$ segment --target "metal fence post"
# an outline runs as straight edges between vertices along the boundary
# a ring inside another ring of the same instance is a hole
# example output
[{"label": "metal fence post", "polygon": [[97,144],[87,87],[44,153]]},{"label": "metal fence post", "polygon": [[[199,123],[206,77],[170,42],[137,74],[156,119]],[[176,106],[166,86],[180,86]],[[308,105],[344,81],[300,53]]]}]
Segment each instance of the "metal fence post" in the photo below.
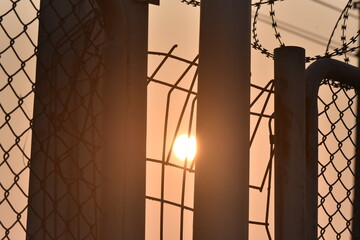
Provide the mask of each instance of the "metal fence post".
[{"label": "metal fence post", "polygon": [[[103,149],[104,155],[100,162],[96,162],[96,171],[101,170],[101,181],[97,177],[95,182],[87,182],[84,176],[90,173],[80,171],[77,165],[85,157],[76,143],[94,139],[93,135],[79,136],[73,134],[77,118],[84,118],[84,111],[73,110],[76,96],[69,96],[70,93],[76,93],[83,85],[77,84],[82,78],[73,74],[75,61],[79,65],[80,56],[75,53],[65,57],[62,53],[69,49],[82,49],[88,47],[80,42],[75,44],[70,37],[79,32],[77,28],[96,27],[92,22],[86,26],[79,22],[86,13],[85,9],[93,7],[93,2],[82,1],[42,0],[41,9],[37,73],[35,94],[29,201],[29,214],[27,226],[27,239],[75,239],[91,238],[102,239],[141,240],[145,238],[145,199],[146,155],[147,45],[148,3],[132,0],[102,0],[97,2],[102,8],[106,31],[111,37],[106,43],[102,64],[105,64],[102,87],[103,91],[102,102],[105,106],[100,106],[103,116],[103,129],[99,130],[105,143]],[[101,209],[101,215],[93,214],[82,206],[92,198],[96,198],[95,210]],[[82,197],[84,184],[92,187],[91,196]],[[86,68],[82,61],[79,66]],[[99,119],[92,118],[88,121],[95,121]],[[72,11],[76,11],[76,15],[71,15]],[[65,111],[71,107],[72,112]],[[73,197],[70,192],[76,192]],[[74,219],[80,220],[74,223]],[[83,226],[87,223],[87,229]],[[90,172],[91,176],[96,173]]]},{"label": "metal fence post", "polygon": [[[89,223],[95,222],[96,217],[93,211],[89,211],[87,215],[87,224],[78,214],[89,210],[84,204],[86,196],[81,195],[89,189],[80,189],[84,184],[79,179],[79,165],[85,163],[88,157],[83,150],[78,149],[74,150],[69,147],[80,146],[77,134],[79,120],[89,116],[84,111],[76,109],[79,99],[75,92],[85,92],[77,84],[78,79],[73,70],[78,66],[80,58],[78,54],[83,53],[85,48],[84,39],[73,34],[75,30],[83,34],[83,29],[77,29],[79,19],[86,19],[85,14],[93,13],[90,5],[85,1],[56,1],[42,0],[40,8],[40,18],[39,38],[37,52],[37,62],[34,107],[34,111],[32,123],[32,141],[30,167],[28,214],[26,233],[27,239],[65,239],[75,236],[81,238],[94,232]],[[88,177],[89,173],[82,173],[83,178]],[[89,136],[83,136],[83,140],[89,140]],[[73,179],[78,179],[77,184],[73,184]],[[94,29],[99,26],[94,24]],[[78,51],[73,51],[74,47]]]},{"label": "metal fence post", "polygon": [[[306,132],[307,136],[306,145],[306,166],[307,170],[306,175],[307,185],[306,189],[307,201],[306,223],[307,239],[317,239],[318,231],[318,183],[318,108],[317,104],[318,98],[318,92],[322,79],[331,79],[355,88],[356,89],[360,89],[360,84],[358,80],[360,77],[360,69],[350,65],[333,59],[324,58],[312,63],[306,70],[305,74],[306,88],[306,113],[307,117],[306,122]],[[353,224],[358,224],[355,214],[354,216]],[[352,235],[355,239],[357,235],[356,229]],[[355,188],[357,188],[356,184],[359,183],[355,180]],[[357,204],[354,201],[355,209]],[[356,177],[357,172],[355,172],[355,177]]]},{"label": "metal fence post", "polygon": [[201,2],[199,73],[197,125],[198,153],[196,160],[195,198],[194,213],[194,240],[219,240],[223,239],[232,240],[248,240],[249,177],[249,147],[250,87],[250,0],[205,0]]},{"label": "metal fence post", "polygon": [[99,239],[104,239],[140,240],[145,238],[145,188],[146,166],[146,113],[147,87],[146,83],[147,71],[148,3],[132,0],[107,0],[98,2],[103,9],[105,20],[108,30],[113,37],[107,47],[105,55],[105,62],[107,69],[104,79],[104,96],[105,110],[104,127],[105,151],[104,158],[101,164],[104,180],[101,193],[103,216]]},{"label": "metal fence post", "polygon": [[305,140],[306,136],[305,127],[305,82],[304,78],[305,66],[305,49],[297,47],[283,47],[275,49],[275,145],[275,240],[305,240],[305,213],[306,191],[306,163]]}]

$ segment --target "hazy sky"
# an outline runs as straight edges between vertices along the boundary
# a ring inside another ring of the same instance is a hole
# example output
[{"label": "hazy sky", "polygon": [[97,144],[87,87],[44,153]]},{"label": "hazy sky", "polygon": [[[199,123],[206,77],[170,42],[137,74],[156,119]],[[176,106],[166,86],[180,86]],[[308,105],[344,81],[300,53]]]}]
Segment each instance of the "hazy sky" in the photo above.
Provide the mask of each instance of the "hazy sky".
[{"label": "hazy sky", "polygon": [[[282,41],[288,46],[293,45],[305,48],[308,56],[320,55],[324,54],[326,45],[342,9],[348,1],[344,0],[286,0],[275,3],[276,18]],[[150,6],[149,41],[149,51],[167,52],[175,44],[179,44],[174,54],[187,59],[192,60],[198,55],[200,8],[186,5],[179,0],[160,0],[160,6]],[[162,145],[165,105],[168,87],[149,84],[148,121],[148,149],[147,153],[149,158],[162,159]],[[262,151],[256,150],[268,145],[268,134],[258,138],[251,152],[250,175],[250,184],[259,186],[266,167],[268,150]],[[266,4],[260,8],[257,28],[259,40],[263,46],[271,51],[279,45],[271,25],[271,20],[269,16],[270,6]],[[252,83],[264,86],[269,80],[273,79],[273,61],[256,51],[252,49]],[[179,203],[181,196],[181,185],[183,177],[183,172],[173,168],[167,168],[166,173],[165,199]],[[165,222],[164,240],[176,240],[179,236],[179,209],[167,207],[165,213],[165,219],[170,220]],[[148,217],[147,240],[159,240],[159,205],[148,200],[147,205]],[[171,83],[175,82],[188,65],[177,61],[170,61],[155,78]],[[174,132],[177,118],[187,95],[179,91],[174,91],[171,102],[169,128],[169,143]],[[147,194],[159,198],[161,179],[161,170],[157,164],[148,164],[148,183]],[[263,221],[264,213],[264,194],[251,192],[250,220],[257,221]],[[346,32],[347,40],[355,34],[359,26],[357,10],[350,10],[351,14],[347,26]],[[187,173],[185,202],[186,206],[193,207],[193,193],[194,173]],[[22,0],[18,2],[18,7],[28,11],[20,11],[22,19],[30,21],[37,13],[29,4],[29,0]],[[192,213],[188,210],[185,214],[185,224],[184,239],[191,240],[192,230]],[[32,54],[32,46],[28,43],[22,42],[21,37],[15,46],[25,57]],[[23,29],[17,29],[13,22],[16,17],[14,14],[3,20],[1,24],[14,34]],[[9,51],[1,56],[0,62],[8,69],[15,71],[19,67],[4,59],[14,58]],[[250,228],[250,240],[265,239],[265,230],[261,228]],[[341,47],[341,28],[342,20],[335,32],[332,47]],[[195,71],[194,67],[179,85],[185,88],[189,88]],[[180,127],[180,133],[187,133],[190,111],[188,107],[185,113],[184,123]],[[12,211],[4,205],[0,209],[0,221],[12,223],[14,219],[5,217],[4,211]],[[150,56],[149,61],[149,74],[157,66],[161,58]],[[8,0],[0,3],[0,15],[10,9],[13,1]],[[6,169],[0,167],[0,182],[5,185],[13,183],[8,178],[4,179]],[[12,103],[4,92],[0,92],[0,100],[4,107]],[[8,45],[8,39],[0,29],[0,49]],[[37,37],[36,32],[37,22],[28,31],[35,42]],[[26,66],[34,79],[35,59]],[[7,78],[0,70],[0,84],[6,84]],[[28,126],[26,120],[15,124],[21,129]],[[26,199],[16,199],[20,209],[26,203]],[[18,91],[24,90],[24,95],[32,86],[19,87]],[[171,163],[182,165],[179,161],[172,157]],[[0,140],[0,144],[5,146],[10,140]],[[30,148],[28,141],[24,147],[29,154]],[[261,129],[267,133],[267,125],[262,124]],[[32,103],[28,102],[29,115],[32,108]],[[357,61],[351,56],[351,63],[356,65]],[[14,79],[14,86],[22,79]],[[24,236],[23,231],[19,229],[18,234]],[[23,182],[23,188],[27,188],[27,182]],[[194,99],[194,95],[190,97],[190,104]],[[194,124],[190,128],[195,132]],[[9,214],[15,219],[15,214]],[[194,92],[198,87],[194,86]],[[272,111],[270,107],[268,114]]]},{"label": "hazy sky", "polygon": [[[276,2],[275,7],[275,17],[282,42],[288,46],[299,46],[305,48],[307,56],[323,55],[330,36],[342,10],[348,1],[342,0],[321,1],[317,0],[287,0]],[[162,0],[159,6],[150,6],[149,50],[166,52],[175,44],[179,45],[173,54],[192,60],[198,52],[200,8],[186,5],[179,0]],[[251,149],[250,176],[250,184],[258,187],[261,183],[268,159],[268,148],[263,146],[268,146],[267,124],[263,124],[259,127],[264,134],[259,136]],[[269,15],[271,5],[263,5],[259,12],[257,28],[258,39],[263,46],[272,52],[274,48],[279,47],[279,43],[275,36],[274,30],[271,26],[272,20]],[[263,87],[269,80],[273,79],[273,61],[257,51],[252,50],[252,63],[251,67],[252,75],[251,82]],[[264,195],[251,190],[250,199],[250,220],[257,221],[264,221],[265,201]],[[149,87],[149,100],[156,105],[153,109],[149,104],[149,123],[156,122],[160,126],[163,122],[157,118],[164,112],[153,110],[161,108],[161,102],[166,100],[159,98],[159,92]],[[148,154],[153,157],[161,159],[161,150],[157,154],[155,149],[160,149],[161,136],[157,145],[153,137],[159,134],[155,125],[151,125],[148,137]],[[352,9],[347,24],[345,35],[349,39],[358,32],[358,11]],[[158,76],[162,80],[169,79],[170,83],[176,78],[184,67],[172,65]],[[329,51],[335,48],[341,47],[341,26],[344,20],[341,20],[335,32]],[[266,234],[264,227],[250,227],[250,239],[266,239]],[[175,221],[173,225],[169,226],[173,234],[167,232],[167,239],[177,239],[179,222]],[[150,58],[149,70],[150,73],[159,62]],[[357,62],[352,53],[350,63],[356,66]],[[151,238],[147,240],[157,239],[156,229]],[[180,183],[175,178],[167,180]],[[174,195],[177,191],[174,183],[173,188]],[[175,211],[171,217],[177,219]],[[185,239],[190,239],[191,234],[188,234]],[[272,114],[271,106],[267,113]],[[273,213],[271,209],[270,216],[271,222]],[[252,98],[256,93],[252,91]],[[273,224],[269,228],[273,231]],[[253,15],[256,10],[253,6]],[[343,61],[343,56],[338,58]],[[273,198],[270,203],[273,204]]]}]

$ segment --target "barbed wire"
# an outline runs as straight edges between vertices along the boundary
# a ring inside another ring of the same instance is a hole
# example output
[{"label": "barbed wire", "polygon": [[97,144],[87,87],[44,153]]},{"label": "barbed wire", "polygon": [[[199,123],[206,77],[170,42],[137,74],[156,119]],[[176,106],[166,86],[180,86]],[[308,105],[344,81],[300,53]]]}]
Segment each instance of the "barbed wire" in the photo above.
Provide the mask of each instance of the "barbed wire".
[{"label": "barbed wire", "polygon": [[[191,0],[181,0],[181,2],[187,4],[187,5],[191,5],[195,7],[197,7],[201,6],[201,1]],[[253,6],[256,6],[268,4],[271,4],[278,1],[285,1],[283,0],[270,0],[266,1],[261,1],[250,4]]]},{"label": "barbed wire", "polygon": [[[275,56],[269,50],[263,47],[258,38],[257,29],[257,20],[259,15],[259,11],[262,4],[262,0],[260,0],[256,6],[256,8],[252,24],[252,37],[254,41],[251,43],[253,48],[260,51],[263,54],[267,57],[269,58],[273,58]],[[272,4],[274,3],[269,3]]]},{"label": "barbed wire", "polygon": [[[359,46],[352,46],[358,41],[359,37],[359,30],[354,36],[350,37],[350,41],[346,41],[347,36],[346,35],[347,24],[349,16],[349,11],[353,5],[353,1],[349,0],[346,4],[333,28],[331,35],[329,37],[325,52],[326,53],[313,56],[306,56],[305,61],[308,62],[314,61],[323,58],[329,58],[339,56],[344,56],[344,61],[349,63],[348,53],[352,53],[359,49]],[[279,44],[280,47],[286,45],[286,43],[283,39],[280,33],[278,24],[276,18],[275,3],[285,1],[283,0],[271,0],[265,1],[261,0],[251,4],[255,9],[255,13],[253,17],[252,24],[252,38],[253,40],[251,44],[252,48],[259,51],[268,58],[274,58],[273,52],[264,46],[258,36],[257,29],[259,13],[261,6],[266,5],[270,5],[269,17],[271,21],[271,26],[274,32],[274,35]],[[330,47],[336,30],[341,20],[343,20],[341,27],[341,39],[342,45],[330,51]],[[181,0],[181,2],[194,7],[201,7],[201,1],[191,0]]]},{"label": "barbed wire", "polygon": [[[346,37],[347,21],[349,17],[349,11],[353,4],[352,0],[349,0],[345,6],[338,19],[329,38],[324,55],[308,56],[305,59],[306,62],[309,62],[323,58],[329,58],[344,55],[344,61],[349,63],[349,59],[347,55],[349,53],[355,52],[360,46],[352,46],[358,41],[359,37],[359,31],[357,31],[356,35],[352,36],[349,41],[346,41]],[[255,12],[253,20],[252,39],[253,37],[252,47],[257,50],[258,50],[268,58],[272,58],[274,57],[273,53],[262,45],[258,37],[257,30],[258,19],[262,1],[255,5]],[[270,6],[270,16],[272,24],[271,25],[273,29],[275,38],[279,41],[279,47],[287,45],[286,44],[278,30],[278,25],[276,21],[274,8],[275,2],[269,2]],[[341,20],[343,20],[341,27],[341,36],[342,46],[329,51],[329,48],[336,30]]]},{"label": "barbed wire", "polygon": [[192,0],[181,0],[181,2],[186,4],[189,5],[194,6],[192,7],[197,7],[201,6],[201,2],[200,1]]},{"label": "barbed wire", "polygon": [[[341,37],[342,45],[344,46],[346,43],[346,37],[345,33],[347,28],[347,22],[349,15],[349,10],[352,6],[352,0],[349,0],[345,7],[342,11],[335,25],[329,38],[328,44],[327,44],[326,48],[325,53],[328,53],[329,51],[329,47],[331,43],[335,33],[336,28],[337,29],[339,23],[343,18],[343,22],[341,26]],[[347,52],[344,53],[344,58],[345,62],[349,62],[349,58],[347,56]]]}]

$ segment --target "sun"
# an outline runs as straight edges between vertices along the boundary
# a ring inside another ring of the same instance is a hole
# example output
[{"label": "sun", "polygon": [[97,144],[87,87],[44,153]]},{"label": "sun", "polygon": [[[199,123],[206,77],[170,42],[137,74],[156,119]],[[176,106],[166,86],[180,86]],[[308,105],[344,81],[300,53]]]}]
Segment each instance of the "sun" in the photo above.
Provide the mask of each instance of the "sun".
[{"label": "sun", "polygon": [[173,150],[174,153],[176,157],[184,161],[186,158],[188,161],[192,161],[194,158],[196,154],[196,138],[193,136],[189,136],[185,134],[177,137],[174,143]]}]

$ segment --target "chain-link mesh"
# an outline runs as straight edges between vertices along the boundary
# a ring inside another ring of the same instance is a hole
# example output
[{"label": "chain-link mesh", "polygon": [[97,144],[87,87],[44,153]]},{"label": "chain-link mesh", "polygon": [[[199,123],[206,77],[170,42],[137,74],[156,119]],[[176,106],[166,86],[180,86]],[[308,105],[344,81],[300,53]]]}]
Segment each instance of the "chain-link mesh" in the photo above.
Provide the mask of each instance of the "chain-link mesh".
[{"label": "chain-link mesh", "polygon": [[359,159],[356,148],[356,140],[358,120],[357,115],[357,102],[358,92],[350,87],[331,80],[324,79],[320,88],[318,100],[319,116],[319,128],[318,135],[319,141],[318,200],[318,239],[360,239],[356,229],[354,228],[359,228],[360,218],[360,214],[358,208],[358,200],[354,195],[359,193],[359,185],[355,183],[355,177],[359,178],[356,174],[355,167],[356,163]]},{"label": "chain-link mesh", "polygon": [[[0,5],[0,134],[0,148],[3,156],[0,162],[0,239],[41,239],[96,239],[100,209],[97,197],[100,171],[97,162],[101,149],[101,74],[104,67],[101,50],[106,37],[99,9],[94,0],[43,0],[41,5],[37,0],[5,0]],[[195,166],[191,160],[180,160],[174,156],[172,149],[176,137],[182,134],[195,135],[197,76],[197,57],[191,61],[174,56],[172,50],[166,54],[150,52],[150,58],[157,58],[148,80],[149,101],[148,136],[152,138],[148,143],[147,166],[147,201],[147,239],[192,239],[193,193]],[[356,128],[355,94],[343,87],[335,89],[334,84],[323,84],[329,87],[328,99],[322,95],[319,103],[323,104],[325,110],[320,112],[320,154],[329,156],[320,159],[319,186],[319,239],[348,238],[352,233],[357,218],[353,217],[356,190],[355,185],[355,154],[354,147]],[[272,189],[273,142],[272,133],[272,121],[273,81],[262,87],[252,84],[251,123],[250,204],[254,204],[257,197],[262,199],[250,214],[250,239],[271,239],[273,234]],[[325,53],[326,57],[342,55],[356,50],[355,44],[359,34],[352,36],[347,42],[343,31],[342,47]],[[260,1],[253,4],[257,13],[260,7],[266,5],[271,8],[270,17],[279,45],[283,44],[275,15],[274,1]],[[273,53],[262,47],[257,36],[257,14],[253,24],[253,46],[270,58]],[[353,1],[349,1],[338,20],[344,30]],[[257,149],[266,145],[269,149],[262,155]],[[200,6],[200,1],[184,1],[189,5]],[[169,71],[176,78],[163,80]],[[308,62],[324,56],[307,57]],[[339,100],[340,96],[346,99],[345,103]]]},{"label": "chain-link mesh", "polygon": [[11,1],[1,1],[0,10],[0,92],[1,124],[0,128],[2,160],[0,160],[0,239],[47,239],[96,239],[97,224],[99,212],[97,198],[97,191],[99,171],[97,164],[97,160],[101,146],[100,122],[101,112],[101,73],[103,68],[101,50],[105,38],[101,14],[93,0],[57,0],[41,1],[33,0]]},{"label": "chain-link mesh", "polygon": [[[2,143],[3,157],[0,168],[0,182],[3,193],[0,205],[2,212],[0,218],[2,239],[24,239],[26,234],[28,238],[58,239],[64,237],[72,239],[96,239],[97,222],[100,209],[97,200],[97,188],[100,171],[97,165],[97,159],[101,146],[101,71],[103,67],[101,56],[101,49],[104,39],[104,33],[98,9],[93,1],[79,0],[77,1],[43,1],[40,8],[39,2],[27,1],[29,6],[10,4],[2,16],[3,38],[11,42],[2,49],[2,75],[3,87],[0,92],[4,120],[1,129],[4,139]],[[149,78],[149,113],[162,117],[154,123],[149,116],[148,131],[152,141],[148,141],[148,149],[155,153],[148,154],[147,163],[148,182],[147,187],[147,238],[152,239],[192,239],[193,191],[195,169],[192,160],[182,161],[175,158],[172,149],[175,137],[182,133],[190,135],[194,134],[196,101],[197,57],[192,62],[170,54],[150,53],[164,57]],[[262,193],[266,182],[268,187],[263,208],[267,215],[255,213],[250,223],[254,228],[254,232],[258,232],[258,226],[270,237],[269,222],[271,171],[273,148],[270,143],[269,155],[266,159],[263,178],[255,180],[251,187],[254,196]],[[254,96],[252,117],[256,121],[250,143],[255,146],[256,138],[255,133],[269,127],[265,120],[273,118],[267,107],[272,93],[272,81],[264,88],[253,85]],[[178,69],[179,78],[165,81],[156,80],[164,73],[164,65],[170,65],[167,71]],[[15,26],[19,25],[18,33],[9,33],[10,25]],[[164,132],[152,134],[153,129],[159,129],[155,124],[160,124]],[[26,20],[17,12],[25,12],[32,17]],[[159,113],[159,102],[165,102],[163,112]],[[32,171],[29,178],[29,169],[30,163]],[[24,46],[27,50],[29,55],[21,56],[26,53]],[[157,157],[156,149],[161,149]],[[159,99],[162,95],[166,101]],[[32,222],[26,223],[28,217]]]}]

